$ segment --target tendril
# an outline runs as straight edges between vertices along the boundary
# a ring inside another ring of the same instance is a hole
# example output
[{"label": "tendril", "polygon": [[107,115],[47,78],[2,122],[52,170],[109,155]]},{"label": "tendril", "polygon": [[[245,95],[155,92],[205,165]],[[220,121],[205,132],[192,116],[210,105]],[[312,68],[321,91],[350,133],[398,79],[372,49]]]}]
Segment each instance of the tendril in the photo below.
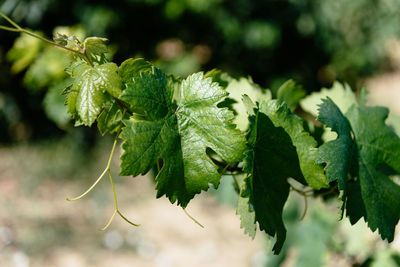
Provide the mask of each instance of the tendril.
[{"label": "tendril", "polygon": [[119,133],[118,133],[115,138],[113,145],[108,161],[107,165],[105,169],[95,182],[93,183],[91,187],[84,192],[84,193],[77,197],[70,199],[71,198],[66,198],[67,201],[74,201],[78,200],[82,198],[90,192],[101,180],[104,176],[110,169],[111,164],[113,155],[115,151],[116,146],[118,139]]},{"label": "tendril", "polygon": [[202,228],[204,228],[204,226],[198,221],[187,212],[186,208],[184,208],[182,207],[183,210],[186,215],[194,222]]},{"label": "tendril", "polygon": [[108,170],[109,178],[110,182],[112,187],[114,200],[115,208],[113,215],[111,217],[108,222],[103,228],[97,230],[102,231],[103,231],[107,229],[111,224],[116,214],[120,215],[121,218],[130,224],[134,226],[140,226],[140,224],[136,224],[132,222],[123,215],[122,214],[119,210],[117,200],[116,194],[115,187],[110,170]]},{"label": "tendril", "polygon": [[304,196],[304,210],[302,216],[300,217],[300,221],[304,220],[305,217],[308,209],[308,203],[307,196]]}]

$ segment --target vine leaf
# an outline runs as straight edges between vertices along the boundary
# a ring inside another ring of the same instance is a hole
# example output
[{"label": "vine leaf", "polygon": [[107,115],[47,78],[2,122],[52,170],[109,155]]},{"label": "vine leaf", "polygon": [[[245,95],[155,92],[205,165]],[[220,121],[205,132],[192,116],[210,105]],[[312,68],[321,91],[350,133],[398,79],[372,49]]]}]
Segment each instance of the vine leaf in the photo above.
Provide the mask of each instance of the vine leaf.
[{"label": "vine leaf", "polygon": [[152,72],[141,72],[140,77],[136,78],[134,82],[128,83],[126,84],[126,88],[122,93],[120,97],[121,100],[128,103],[131,111],[145,115],[151,120],[154,120],[162,118],[166,115],[169,110],[168,106],[172,103],[173,89],[168,86],[167,78],[164,73],[157,69]]},{"label": "vine leaf", "polygon": [[300,167],[304,177],[308,184],[315,189],[319,189],[328,187],[328,182],[323,169],[322,165],[316,163],[317,155],[317,142],[309,133],[305,131],[303,124],[303,120],[291,112],[284,102],[277,100],[271,100],[263,104],[263,112],[267,115],[274,125],[276,127],[282,127],[290,137],[293,144],[296,148],[299,160]]},{"label": "vine leaf", "polygon": [[83,47],[87,56],[90,60],[92,62],[101,63],[105,63],[105,55],[108,51],[108,49],[105,43],[109,40],[105,38],[95,37],[89,37],[85,39],[83,43]]},{"label": "vine leaf", "polygon": [[[23,34],[19,37],[18,37],[14,43],[12,48],[8,51],[6,56],[8,61],[12,62],[11,70],[13,73],[17,73],[23,70],[31,64],[35,59],[40,52],[43,44],[42,44],[41,40],[28,35]],[[35,32],[36,34],[41,35],[41,32]]]},{"label": "vine leaf", "polygon": [[204,79],[202,73],[197,73],[190,76],[181,83],[179,88],[179,96],[174,100],[174,87],[160,70],[154,68],[150,73],[142,72],[132,85],[128,85],[122,97],[128,104],[137,108],[146,111],[146,120],[139,120],[132,116],[129,120],[124,121],[125,126],[122,130],[121,137],[124,141],[121,168],[121,175],[132,175],[145,174],[156,164],[159,159],[163,159],[163,164],[156,178],[157,198],[165,194],[173,204],[176,200],[180,206],[186,207],[190,200],[202,190],[207,190],[211,184],[217,188],[221,176],[217,167],[206,153],[206,149],[210,148],[228,163],[239,162],[243,157],[243,152],[245,148],[245,137],[231,122],[233,115],[229,110],[217,108],[217,104],[222,101],[228,95],[216,83],[212,83],[210,78]]},{"label": "vine leaf", "polygon": [[[244,178],[241,177],[244,175],[239,175],[235,177],[243,178],[238,182],[240,191],[239,193],[237,205],[236,214],[240,216],[241,223],[240,227],[244,229],[245,234],[247,234],[254,239],[256,232],[256,215],[254,209],[250,204],[249,200],[251,192],[249,187],[247,185]],[[253,156],[250,151],[245,151],[245,159],[248,163],[252,158]]]},{"label": "vine leaf", "polygon": [[108,132],[111,134],[118,131],[120,128],[122,119],[123,119],[124,114],[117,102],[113,101],[108,101],[105,105],[104,109],[100,114],[97,119],[97,125],[100,133],[103,135]]},{"label": "vine leaf", "polygon": [[[245,180],[244,184],[241,189],[237,212],[241,217],[242,225],[250,236],[254,237],[255,233],[254,228],[254,220],[251,225],[251,219],[258,221],[260,229],[264,231],[271,236],[277,236],[277,240],[273,248],[275,254],[279,253],[284,243],[286,236],[286,231],[282,217],[283,208],[289,194],[290,186],[286,179],[291,177],[303,183],[305,183],[300,167],[296,149],[293,145],[290,137],[283,127],[278,126],[276,127],[267,115],[270,108],[267,101],[262,101],[260,105],[259,109],[254,109],[254,115],[249,117],[250,123],[250,130],[247,137],[248,141],[249,149],[246,153],[244,169],[249,175]],[[243,208],[245,198],[247,198],[247,209]]]},{"label": "vine leaf", "polygon": [[322,88],[320,92],[314,92],[300,101],[300,105],[303,110],[308,112],[316,117],[318,114],[318,107],[322,102],[322,98],[329,97],[339,108],[343,113],[347,112],[347,111],[353,104],[357,103],[355,95],[348,84],[342,84],[335,80],[331,88]]},{"label": "vine leaf", "polygon": [[263,99],[272,99],[271,93],[269,90],[261,88],[260,86],[252,81],[251,77],[246,78],[242,78],[238,79],[232,79],[226,89],[229,93],[229,97],[224,101],[225,105],[235,112],[236,115],[234,121],[238,128],[244,131],[248,130],[249,124],[247,113],[246,114],[247,109],[245,105],[242,100],[242,96],[245,94],[251,99],[255,101],[260,101]]},{"label": "vine leaf", "polygon": [[118,68],[116,64],[112,63],[108,63],[92,67],[85,63],[80,63],[72,69],[71,75],[75,80],[67,99],[68,110],[71,115],[85,125],[90,126],[94,123],[96,119],[110,95],[116,97],[118,97],[121,91],[121,82],[117,72]]},{"label": "vine leaf", "polygon": [[292,80],[290,79],[281,85],[277,93],[277,98],[285,102],[292,111],[296,108],[302,98],[306,95],[306,91],[302,88],[302,86],[297,84]]},{"label": "vine leaf", "polygon": [[336,140],[330,141],[320,146],[317,153],[317,163],[326,163],[326,173],[329,183],[338,179],[339,189],[344,190],[343,200],[346,198],[346,186],[348,175],[353,164],[354,159],[356,158],[355,143],[351,136],[351,128],[350,123],[331,99],[327,98],[322,100],[322,103],[319,107],[319,114],[317,119],[336,132],[338,136]]},{"label": "vine leaf", "polygon": [[[389,242],[393,241],[395,227],[399,220],[400,216],[400,186],[388,177],[388,174],[400,174],[400,138],[384,123],[388,115],[388,109],[381,107],[371,107],[357,106],[353,105],[348,111],[346,115],[350,122],[356,140],[358,151],[358,180],[352,187],[352,191],[348,190],[351,196],[360,195],[365,207],[360,207],[358,212],[354,216],[351,212],[354,208],[354,203],[350,203],[351,210],[347,210],[347,212],[353,222],[358,220],[361,214],[364,218],[373,232],[378,228],[382,239],[387,238]],[[359,204],[361,200],[355,199],[354,201]]]},{"label": "vine leaf", "polygon": [[148,62],[141,58],[135,59],[131,58],[124,61],[119,68],[119,74],[121,78],[124,83],[132,83],[135,78],[139,78],[142,71],[143,72],[148,72],[152,70],[152,65]]}]

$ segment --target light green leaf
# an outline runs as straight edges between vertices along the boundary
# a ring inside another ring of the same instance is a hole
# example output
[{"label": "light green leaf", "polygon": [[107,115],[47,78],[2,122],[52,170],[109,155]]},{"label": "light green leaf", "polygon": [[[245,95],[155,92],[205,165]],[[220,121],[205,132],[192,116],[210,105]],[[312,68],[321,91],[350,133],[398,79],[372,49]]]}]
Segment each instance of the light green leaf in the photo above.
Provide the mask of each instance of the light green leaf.
[{"label": "light green leaf", "polygon": [[113,63],[108,63],[92,67],[87,64],[82,62],[73,68],[72,72],[72,76],[75,80],[67,99],[69,113],[75,118],[78,118],[85,125],[91,126],[94,122],[104,106],[106,102],[108,93],[113,96],[119,95],[121,91],[121,83],[117,73],[118,67]]},{"label": "light green leaf", "polygon": [[[388,115],[388,109],[381,107],[366,107],[362,106],[358,107],[354,105],[349,110],[346,115],[350,122],[354,134],[358,149],[358,182],[355,186],[354,191],[360,194],[365,207],[364,215],[358,213],[356,217],[363,215],[372,231],[379,229],[380,234],[383,239],[387,238],[389,242],[393,240],[394,236],[394,231],[400,217],[400,186],[393,182],[386,174],[386,170],[390,170],[392,174],[400,174],[400,138],[384,123]],[[353,191],[348,190],[351,196]],[[350,212],[350,218],[354,217]],[[360,207],[362,211],[364,207]]]},{"label": "light green leaf", "polygon": [[[244,230],[245,234],[247,234],[254,239],[256,232],[256,215],[254,210],[249,202],[251,192],[243,178],[238,182],[240,190],[237,205],[236,214],[240,216],[241,223],[240,226]],[[249,162],[254,155],[249,151],[246,153],[251,153],[251,154],[244,156]]]},{"label": "light green leaf", "polygon": [[307,132],[306,132],[303,125],[304,121],[290,111],[285,103],[278,100],[272,100],[267,102],[263,102],[261,107],[263,111],[270,119],[273,123],[275,127],[282,127],[290,137],[294,146],[295,146],[299,159],[300,167],[305,179],[309,185],[315,189],[318,189],[328,187],[328,182],[322,166],[316,163],[317,153],[317,141]]},{"label": "light green leaf", "polygon": [[29,89],[34,90],[39,90],[49,85],[55,81],[60,81],[66,76],[65,69],[71,62],[70,58],[66,55],[64,51],[59,48],[49,46],[44,49],[39,55],[33,63],[28,69],[25,75],[24,79],[24,83]]},{"label": "light green leaf", "polygon": [[43,102],[43,106],[47,117],[57,123],[57,125],[61,127],[68,123],[70,119],[67,112],[67,108],[64,103],[65,103],[65,98],[62,94],[63,90],[67,87],[71,85],[72,83],[71,79],[68,78],[60,82],[55,84],[49,88],[45,95]]},{"label": "light green leaf", "polygon": [[387,123],[399,137],[400,135],[400,116],[398,115],[393,115],[388,117]]},{"label": "light green leaf", "polygon": [[[177,200],[179,205],[185,207],[193,196],[203,190],[207,190],[210,185],[217,187],[221,176],[216,166],[206,153],[206,149],[209,148],[216,152],[222,159],[228,163],[238,162],[242,159],[245,146],[244,134],[237,130],[231,122],[233,115],[229,110],[217,108],[217,104],[225,98],[227,94],[216,83],[212,83],[210,79],[203,79],[202,73],[193,74],[183,81],[179,89],[179,97],[176,103],[172,99],[174,88],[157,68],[149,73],[143,73],[139,78],[135,79],[135,96],[146,96],[146,100],[138,101],[132,94],[127,100],[128,104],[133,105],[138,104],[140,108],[145,109],[147,116],[147,120],[139,120],[132,117],[124,122],[125,126],[122,131],[121,137],[124,141],[121,168],[121,175],[135,175],[147,173],[156,163],[158,159],[162,159],[162,166],[156,178],[157,197],[166,195],[173,204]],[[147,110],[146,107],[153,107],[153,102],[157,102],[163,108]],[[151,88],[155,93],[148,93]]]},{"label": "light green leaf", "polygon": [[[36,58],[40,51],[42,46],[42,41],[38,39],[31,36],[25,34],[21,34],[21,36],[16,39],[12,48],[8,51],[7,56],[7,60],[13,62],[11,69],[12,73],[17,73],[23,70],[30,65],[32,61]],[[41,35],[38,31],[34,33]]]},{"label": "light green leaf", "polygon": [[85,39],[83,43],[83,47],[87,56],[91,62],[95,62],[100,64],[105,63],[105,55],[108,51],[107,45],[105,44],[108,40],[105,38],[93,37],[89,37]]},{"label": "light green leaf", "polygon": [[320,92],[315,92],[300,101],[301,108],[304,110],[317,117],[318,113],[318,107],[322,102],[322,98],[326,98],[329,97],[339,108],[341,112],[345,113],[351,106],[357,102],[355,95],[352,91],[349,85],[345,84],[344,85],[336,81],[335,80],[332,87],[328,89],[329,88],[322,88]]},{"label": "light green leaf", "polygon": [[247,109],[242,100],[242,96],[245,94],[249,96],[253,100],[259,102],[262,100],[267,100],[271,99],[271,95],[270,91],[262,88],[256,84],[249,78],[241,78],[238,80],[234,79],[230,81],[228,86],[226,89],[229,93],[228,101],[231,101],[230,105],[237,115],[235,117],[234,122],[240,130],[245,131],[249,125],[248,118],[246,113]]}]

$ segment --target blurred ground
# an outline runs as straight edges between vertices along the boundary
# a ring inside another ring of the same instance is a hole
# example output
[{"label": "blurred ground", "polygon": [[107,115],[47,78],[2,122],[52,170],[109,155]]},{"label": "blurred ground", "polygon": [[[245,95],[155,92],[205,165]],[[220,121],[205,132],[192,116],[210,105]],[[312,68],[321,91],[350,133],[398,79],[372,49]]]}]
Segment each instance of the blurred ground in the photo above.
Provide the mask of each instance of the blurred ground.
[{"label": "blurred ground", "polygon": [[[67,166],[57,166],[52,159],[65,156],[57,153],[57,148],[51,153],[39,145],[21,145],[14,147],[0,149],[0,207],[0,266],[144,266],[258,266],[250,263],[256,261],[257,253],[262,252],[265,246],[261,235],[253,241],[241,232],[239,219],[232,208],[219,204],[213,196],[204,194],[194,200],[188,208],[189,212],[206,227],[201,228],[187,217],[181,208],[170,204],[166,198],[155,199],[155,190],[150,177],[138,177],[134,179],[126,177],[115,177],[120,209],[126,217],[142,225],[136,229],[117,216],[109,229],[104,232],[96,230],[104,226],[113,211],[112,190],[106,178],[86,198],[72,203],[65,200],[67,196],[71,197],[84,191],[101,171],[107,160],[106,144],[102,144],[103,153],[93,157],[88,167],[92,172],[76,172],[76,177],[62,178],[57,173],[55,178],[45,172],[50,168],[58,168],[62,173]],[[112,168],[117,171],[118,155]]]}]

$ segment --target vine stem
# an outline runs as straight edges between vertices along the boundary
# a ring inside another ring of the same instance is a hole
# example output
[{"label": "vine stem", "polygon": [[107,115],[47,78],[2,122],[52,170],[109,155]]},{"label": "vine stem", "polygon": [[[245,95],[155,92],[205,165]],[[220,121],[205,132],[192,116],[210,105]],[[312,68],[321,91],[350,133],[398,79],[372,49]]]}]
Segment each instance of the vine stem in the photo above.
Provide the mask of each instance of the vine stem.
[{"label": "vine stem", "polygon": [[104,231],[105,231],[111,224],[116,214],[120,215],[120,217],[130,224],[137,227],[141,225],[140,224],[136,224],[132,222],[124,216],[122,214],[119,210],[117,200],[116,194],[115,187],[110,170],[108,170],[109,177],[111,185],[112,185],[113,195],[114,199],[115,209],[113,214],[106,225],[102,228],[97,230]]},{"label": "vine stem", "polygon": [[101,180],[104,176],[110,169],[111,164],[113,155],[115,151],[116,146],[120,132],[116,135],[112,149],[109,157],[108,162],[106,167],[102,173],[98,178],[92,185],[89,189],[87,189],[84,193],[77,197],[71,199],[69,198],[65,199],[69,201],[74,201],[78,200],[82,198],[90,192]]},{"label": "vine stem", "polygon": [[14,28],[0,25],[0,29],[8,31],[15,32],[23,33],[38,39],[49,44],[66,50],[80,55],[84,57],[88,64],[92,67],[94,67],[93,63],[91,61],[88,57],[86,53],[85,49],[79,47],[79,51],[62,45],[48,39],[28,30],[21,27],[6,15],[2,12],[0,10],[0,16],[2,17],[10,23]]}]

